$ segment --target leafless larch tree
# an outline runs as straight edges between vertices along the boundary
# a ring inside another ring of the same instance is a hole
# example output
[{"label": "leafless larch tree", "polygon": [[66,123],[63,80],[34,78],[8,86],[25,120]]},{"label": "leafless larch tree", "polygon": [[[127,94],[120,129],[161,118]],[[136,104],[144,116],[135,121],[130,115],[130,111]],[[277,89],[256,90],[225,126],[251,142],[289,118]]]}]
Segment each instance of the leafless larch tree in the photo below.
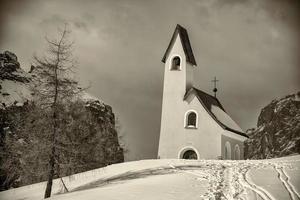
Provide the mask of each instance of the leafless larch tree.
[{"label": "leafless larch tree", "polygon": [[75,62],[72,56],[72,52],[73,42],[68,41],[70,32],[65,24],[64,30],[59,30],[59,35],[58,39],[52,39],[46,38],[48,45],[47,55],[40,57],[34,56],[34,59],[37,65],[36,69],[39,79],[36,83],[35,87],[36,95],[40,103],[41,108],[48,110],[51,114],[49,119],[51,126],[49,134],[50,144],[49,160],[47,180],[47,185],[44,197],[47,198],[51,196],[52,183],[55,173],[55,164],[59,165],[57,155],[59,152],[58,137],[60,136],[62,120],[59,120],[60,105],[73,99],[79,91],[77,86],[77,82],[72,80],[72,76]]}]

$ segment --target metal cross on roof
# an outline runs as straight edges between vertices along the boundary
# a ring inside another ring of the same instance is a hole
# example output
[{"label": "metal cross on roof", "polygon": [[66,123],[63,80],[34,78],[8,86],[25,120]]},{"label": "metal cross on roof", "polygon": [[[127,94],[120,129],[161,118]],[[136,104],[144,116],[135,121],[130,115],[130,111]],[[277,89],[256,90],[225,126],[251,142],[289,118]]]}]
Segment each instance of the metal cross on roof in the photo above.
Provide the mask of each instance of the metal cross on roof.
[{"label": "metal cross on roof", "polygon": [[217,82],[220,81],[216,79],[216,75],[212,81],[213,83],[214,81],[214,89],[213,90],[215,98],[216,96],[216,94],[218,90],[217,89]]}]

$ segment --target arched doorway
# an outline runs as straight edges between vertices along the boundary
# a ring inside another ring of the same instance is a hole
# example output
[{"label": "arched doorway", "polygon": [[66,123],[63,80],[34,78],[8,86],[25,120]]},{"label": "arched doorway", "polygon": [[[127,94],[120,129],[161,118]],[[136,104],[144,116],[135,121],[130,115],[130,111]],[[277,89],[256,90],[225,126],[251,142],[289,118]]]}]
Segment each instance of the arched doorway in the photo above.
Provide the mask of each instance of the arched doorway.
[{"label": "arched doorway", "polygon": [[198,158],[198,157],[195,151],[191,150],[188,150],[184,152],[182,158],[184,159],[188,159],[197,160]]},{"label": "arched doorway", "polygon": [[240,149],[238,144],[236,144],[235,147],[234,153],[235,151],[234,156],[235,160],[240,160]]},{"label": "arched doorway", "polygon": [[227,141],[225,144],[224,158],[227,159],[225,160],[231,159],[231,146],[229,142]]},{"label": "arched doorway", "polygon": [[187,146],[183,148],[179,151],[178,156],[179,159],[189,159],[196,160],[200,159],[200,156],[197,150],[192,146]]}]

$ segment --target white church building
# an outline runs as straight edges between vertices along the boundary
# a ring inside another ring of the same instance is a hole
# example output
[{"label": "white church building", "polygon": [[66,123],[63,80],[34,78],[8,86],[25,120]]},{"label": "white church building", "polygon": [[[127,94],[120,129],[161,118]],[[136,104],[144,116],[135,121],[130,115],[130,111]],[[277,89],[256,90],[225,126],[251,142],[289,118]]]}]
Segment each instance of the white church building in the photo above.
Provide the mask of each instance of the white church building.
[{"label": "white church building", "polygon": [[162,102],[161,125],[158,154],[158,158],[202,159],[234,159],[238,160],[244,158],[244,146],[243,142],[248,137],[226,112],[224,108],[217,98],[198,89],[193,86],[193,74],[196,67],[196,63],[186,29],[179,25],[177,25],[165,54],[162,60],[165,64],[164,75],[163,98]]}]

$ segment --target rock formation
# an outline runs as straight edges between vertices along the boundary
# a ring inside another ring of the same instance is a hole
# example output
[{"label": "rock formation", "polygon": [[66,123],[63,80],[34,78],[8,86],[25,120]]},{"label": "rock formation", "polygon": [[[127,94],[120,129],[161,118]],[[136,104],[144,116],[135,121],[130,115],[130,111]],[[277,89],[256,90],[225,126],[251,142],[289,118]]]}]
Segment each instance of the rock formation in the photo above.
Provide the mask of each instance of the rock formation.
[{"label": "rock formation", "polygon": [[[20,176],[13,177],[12,180],[7,180],[7,171],[5,171],[1,165],[5,159],[10,159],[4,156],[5,152],[5,140],[6,134],[14,134],[15,122],[17,118],[20,119],[25,116],[24,113],[29,112],[28,108],[28,104],[34,100],[34,94],[31,89],[36,75],[33,73],[34,67],[32,66],[29,72],[26,72],[21,68],[16,55],[6,50],[4,53],[0,53],[0,145],[2,153],[0,156],[0,191],[12,187],[16,187],[22,185],[22,180],[20,180]],[[90,97],[86,99],[86,94],[79,100],[84,102],[82,111],[90,113],[93,117],[93,120],[90,129],[93,133],[89,134],[92,138],[95,134],[95,145],[101,146],[100,152],[93,152],[97,155],[101,155],[105,156],[102,160],[98,158],[93,160],[93,164],[89,165],[88,161],[84,161],[87,166],[79,169],[88,170],[105,166],[109,164],[118,163],[124,161],[123,149],[119,146],[118,135],[115,126],[115,117],[111,107],[98,99]],[[18,138],[15,142],[19,141],[23,138]],[[98,140],[101,144],[96,143]],[[70,175],[66,173],[62,175]],[[81,171],[76,170],[76,173]]]},{"label": "rock formation", "polygon": [[247,158],[252,159],[260,159],[278,157],[286,156],[295,153],[300,153],[300,92],[285,97],[277,100],[274,100],[268,105],[262,109],[257,122],[257,128],[248,130],[249,139],[245,143],[246,149],[245,153]]}]

